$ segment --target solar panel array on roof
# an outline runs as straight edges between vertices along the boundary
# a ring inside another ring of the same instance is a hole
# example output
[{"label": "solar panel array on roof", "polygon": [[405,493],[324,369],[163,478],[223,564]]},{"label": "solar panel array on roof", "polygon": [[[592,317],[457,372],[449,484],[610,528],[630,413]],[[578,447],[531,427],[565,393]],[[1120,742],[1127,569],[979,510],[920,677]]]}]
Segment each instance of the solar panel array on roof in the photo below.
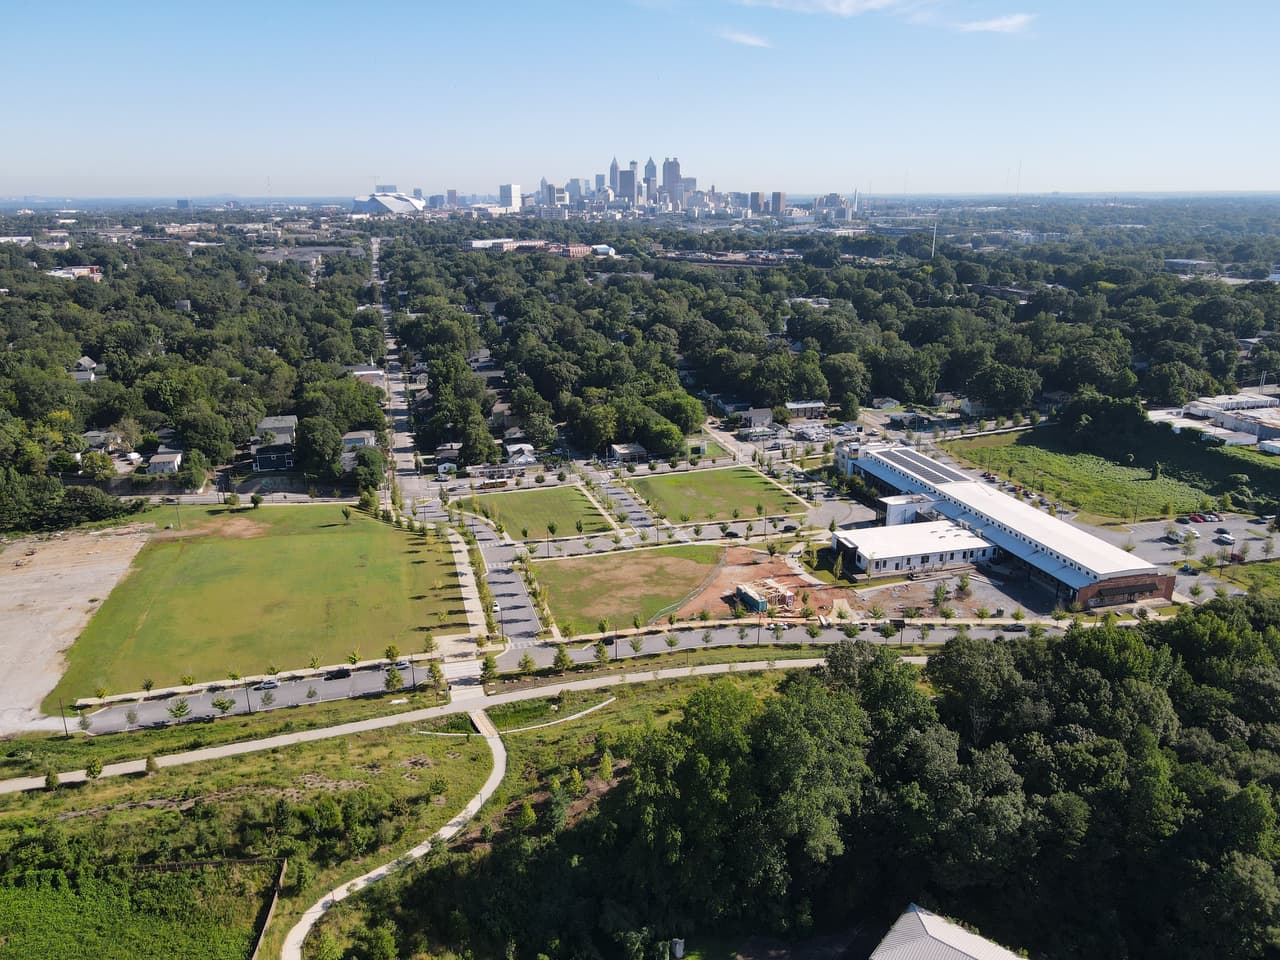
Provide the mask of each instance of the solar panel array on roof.
[{"label": "solar panel array on roof", "polygon": [[880,451],[879,456],[902,469],[934,484],[972,481],[971,477],[966,476],[913,450],[898,447]]}]

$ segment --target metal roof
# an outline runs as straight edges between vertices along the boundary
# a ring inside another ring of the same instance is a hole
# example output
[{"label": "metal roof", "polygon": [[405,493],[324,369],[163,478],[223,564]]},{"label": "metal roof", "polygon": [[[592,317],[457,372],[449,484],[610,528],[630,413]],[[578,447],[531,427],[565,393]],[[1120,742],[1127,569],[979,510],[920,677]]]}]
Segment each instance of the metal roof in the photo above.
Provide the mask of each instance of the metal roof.
[{"label": "metal roof", "polygon": [[1015,953],[965,929],[955,923],[912,904],[897,920],[871,955],[869,960],[1019,960]]},{"label": "metal roof", "polygon": [[936,510],[942,515],[965,522],[975,533],[1076,590],[1102,579],[1135,574],[1156,575],[1157,567],[1077,527],[912,450],[892,445],[863,446],[857,456],[861,468],[905,492],[926,492],[937,500]]}]

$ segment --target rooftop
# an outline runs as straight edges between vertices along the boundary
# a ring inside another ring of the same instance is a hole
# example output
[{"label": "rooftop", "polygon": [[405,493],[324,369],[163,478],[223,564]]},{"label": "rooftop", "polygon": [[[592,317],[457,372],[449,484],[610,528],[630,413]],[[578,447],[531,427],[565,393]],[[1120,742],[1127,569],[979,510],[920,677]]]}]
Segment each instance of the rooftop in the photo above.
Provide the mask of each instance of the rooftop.
[{"label": "rooftop", "polygon": [[990,546],[988,542],[964,527],[950,520],[942,520],[844,531],[837,531],[833,536],[843,546],[856,548],[863,556],[873,560],[946,551],[984,549]]},{"label": "rooftop", "polygon": [[1076,589],[1100,579],[1130,574],[1155,574],[1156,567],[1081,529],[915,451],[892,445],[862,446],[858,457],[864,468],[878,463],[888,482],[899,483],[903,475],[937,496],[939,513],[960,515],[978,534]]},{"label": "rooftop", "polygon": [[954,922],[911,904],[894,924],[872,954],[869,960],[1018,960],[1015,953],[963,928]]}]

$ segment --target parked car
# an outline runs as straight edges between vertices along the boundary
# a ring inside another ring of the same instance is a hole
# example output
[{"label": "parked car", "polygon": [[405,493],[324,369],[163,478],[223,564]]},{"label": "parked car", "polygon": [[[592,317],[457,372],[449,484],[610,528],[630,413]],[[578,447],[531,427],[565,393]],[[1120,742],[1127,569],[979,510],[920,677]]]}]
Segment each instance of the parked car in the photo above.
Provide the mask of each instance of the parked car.
[{"label": "parked car", "polygon": [[405,659],[400,659],[393,663],[389,664],[386,668],[388,671],[392,669],[403,671],[410,669],[410,662]]},{"label": "parked car", "polygon": [[1181,516],[1177,518],[1176,522],[1180,524],[1187,524],[1190,522],[1190,518],[1186,516]]},{"label": "parked car", "polygon": [[782,531],[787,533],[794,532],[798,529],[796,524],[787,524],[782,527]]},{"label": "parked car", "polygon": [[1214,531],[1219,534],[1226,534],[1230,533],[1230,529],[1223,527],[1219,527]]},{"label": "parked car", "polygon": [[1006,632],[1026,632],[1028,628],[1026,624],[1022,623],[1013,623],[1001,628]]},{"label": "parked car", "polygon": [[1180,569],[1181,573],[1194,575],[1200,572],[1199,569],[1188,563],[1184,563]]},{"label": "parked car", "polygon": [[256,691],[265,691],[278,689],[281,685],[278,681],[268,679],[257,684],[252,688]]},{"label": "parked car", "polygon": [[1195,539],[1200,539],[1201,535],[1198,531],[1194,530],[1189,531],[1191,536]]},{"label": "parked car", "polygon": [[329,670],[323,676],[324,681],[329,681],[350,678],[352,675],[352,671],[346,667]]},{"label": "parked car", "polygon": [[1189,520],[1194,523],[1201,523],[1205,522],[1205,517],[1198,514],[1192,514],[1189,516]]},{"label": "parked car", "polygon": [[1232,545],[1236,543],[1236,538],[1232,535],[1228,533],[1220,534],[1216,539],[1216,542],[1226,545]]},{"label": "parked car", "polygon": [[1221,516],[1216,513],[1207,513],[1203,515],[1204,520],[1208,522],[1221,522]]}]

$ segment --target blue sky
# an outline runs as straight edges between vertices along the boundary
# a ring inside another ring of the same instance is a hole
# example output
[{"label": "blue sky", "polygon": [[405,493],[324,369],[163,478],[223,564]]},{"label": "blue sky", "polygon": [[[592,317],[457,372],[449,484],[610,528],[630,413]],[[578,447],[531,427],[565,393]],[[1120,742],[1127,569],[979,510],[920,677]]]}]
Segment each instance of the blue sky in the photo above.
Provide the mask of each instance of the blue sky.
[{"label": "blue sky", "polygon": [[235,193],[289,195],[351,195],[381,181],[428,191],[495,192],[498,182],[559,182],[604,171],[613,154],[622,162],[675,155],[701,186],[743,190],[999,193],[1021,191],[1280,190],[1279,66],[1280,4],[1274,0],[850,0],[598,0],[594,2],[282,2],[4,3],[7,149],[0,170],[0,195],[165,196]]}]

